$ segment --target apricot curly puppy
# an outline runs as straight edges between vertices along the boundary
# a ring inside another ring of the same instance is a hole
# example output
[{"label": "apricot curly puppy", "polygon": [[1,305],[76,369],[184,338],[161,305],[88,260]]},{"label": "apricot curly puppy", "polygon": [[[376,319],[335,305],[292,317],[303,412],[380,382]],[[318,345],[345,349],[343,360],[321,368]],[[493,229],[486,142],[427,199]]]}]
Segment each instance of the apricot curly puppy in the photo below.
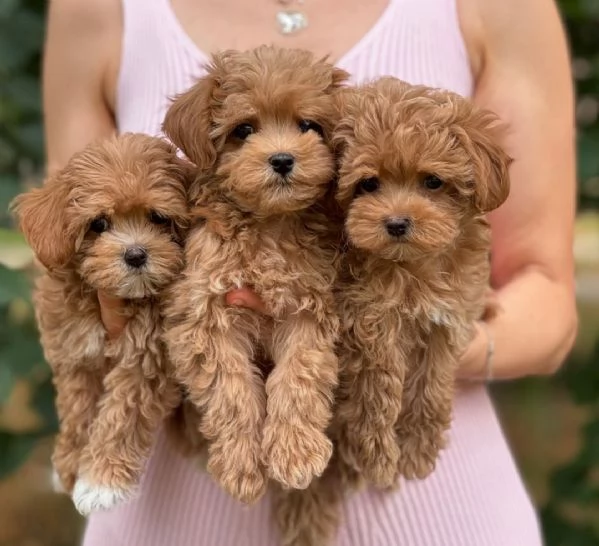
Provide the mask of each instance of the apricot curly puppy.
[{"label": "apricot curly puppy", "polygon": [[[53,457],[53,464],[63,487],[73,494],[76,506],[83,514],[95,509],[109,508],[133,494],[152,444],[155,430],[180,401],[179,388],[169,375],[162,342],[158,300],[162,291],[183,268],[183,231],[187,223],[186,177],[189,169],[176,156],[175,147],[162,140],[139,134],[127,134],[90,145],[83,151],[74,155],[65,168],[50,178],[44,186],[17,197],[15,205],[21,228],[39,260],[47,268],[37,282],[34,300],[45,356],[53,371],[60,427]],[[116,340],[108,341],[100,317],[97,289],[126,300],[126,313],[131,317],[123,334]]]},{"label": "apricot curly puppy", "polygon": [[490,229],[484,215],[502,205],[509,193],[509,159],[499,144],[497,117],[455,94],[412,86],[391,78],[384,78],[370,86],[343,94],[343,119],[335,135],[344,148],[340,169],[338,197],[347,214],[346,231],[349,245],[345,260],[347,274],[340,287],[344,338],[338,416],[343,434],[341,453],[346,453],[368,481],[384,488],[394,485],[398,472],[407,478],[423,478],[432,472],[450,422],[454,377],[459,357],[472,338],[474,321],[483,315],[490,278]]},{"label": "apricot curly puppy", "polygon": [[[336,115],[332,93],[348,75],[304,51],[262,47],[246,52],[229,51],[215,55],[204,78],[174,101],[164,120],[164,132],[197,166],[200,174],[191,189],[192,216],[200,223],[189,234],[186,245],[187,266],[182,279],[173,286],[171,303],[167,306],[168,330],[166,338],[178,380],[187,387],[190,399],[200,408],[203,418],[200,430],[210,442],[208,469],[230,494],[246,503],[256,500],[265,490],[267,476],[289,487],[304,488],[325,469],[333,448],[325,433],[330,417],[338,366],[334,349],[338,328],[332,291],[335,274],[335,245],[327,243],[327,220],[319,205],[329,190],[336,169],[329,139]],[[231,288],[250,286],[260,295],[273,319],[262,317],[251,310],[226,307],[224,296]],[[272,358],[275,366],[265,383],[253,358],[259,348]]]},{"label": "apricot curly puppy", "polygon": [[[508,158],[500,146],[496,116],[476,108],[470,101],[452,93],[409,85],[393,78],[384,78],[368,85],[338,92],[342,118],[333,135],[341,153],[337,196],[346,215],[345,226],[347,247],[338,284],[338,299],[341,329],[339,385],[332,432],[338,459],[327,473],[337,475],[338,487],[346,489],[365,480],[383,489],[395,486],[398,477],[423,478],[432,472],[451,418],[454,376],[459,358],[473,335],[473,323],[484,313],[489,283],[490,230],[484,215],[504,203],[509,191]],[[324,504],[323,497],[336,487],[315,481],[300,503],[290,495],[278,503],[279,523],[287,527],[283,543],[287,546],[323,546],[333,537],[338,519],[339,498]]]}]

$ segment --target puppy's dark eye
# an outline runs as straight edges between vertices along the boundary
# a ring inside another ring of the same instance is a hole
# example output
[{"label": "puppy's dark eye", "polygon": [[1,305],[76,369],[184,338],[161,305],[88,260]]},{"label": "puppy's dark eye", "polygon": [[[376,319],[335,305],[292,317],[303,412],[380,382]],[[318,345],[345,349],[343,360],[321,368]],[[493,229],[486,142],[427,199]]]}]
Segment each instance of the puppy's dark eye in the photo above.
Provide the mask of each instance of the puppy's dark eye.
[{"label": "puppy's dark eye", "polygon": [[443,186],[444,184],[443,180],[442,180],[436,176],[432,175],[428,175],[424,180],[423,183],[425,188],[429,190],[437,190]]},{"label": "puppy's dark eye", "polygon": [[158,225],[167,225],[171,223],[171,222],[170,218],[159,213],[153,210],[151,210],[148,216],[151,223]]},{"label": "puppy's dark eye", "polygon": [[107,218],[103,216],[101,216],[94,219],[90,224],[89,229],[95,233],[100,234],[106,231],[110,228],[110,224]]},{"label": "puppy's dark eye", "polygon": [[231,135],[236,138],[244,141],[247,137],[255,132],[254,126],[248,123],[244,123],[235,127],[232,132]]},{"label": "puppy's dark eye", "polygon": [[356,190],[356,194],[371,193],[375,192],[379,189],[380,185],[379,179],[375,177],[372,177],[361,180],[358,184]]},{"label": "puppy's dark eye", "polygon": [[313,121],[309,120],[302,120],[298,122],[300,132],[305,133],[311,130],[314,131],[322,137],[324,137],[324,131],[321,125]]}]

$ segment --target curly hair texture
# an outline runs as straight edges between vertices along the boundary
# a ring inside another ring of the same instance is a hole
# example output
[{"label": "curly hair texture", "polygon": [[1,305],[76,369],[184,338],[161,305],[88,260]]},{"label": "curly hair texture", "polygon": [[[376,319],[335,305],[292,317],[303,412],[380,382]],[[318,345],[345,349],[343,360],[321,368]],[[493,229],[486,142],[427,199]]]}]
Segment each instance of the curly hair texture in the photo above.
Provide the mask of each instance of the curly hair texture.
[{"label": "curly hair texture", "polygon": [[490,279],[490,229],[484,215],[504,203],[509,191],[509,159],[500,146],[500,129],[495,116],[454,93],[413,86],[390,77],[366,85],[337,92],[341,118],[332,136],[340,158],[337,198],[345,214],[346,248],[336,292],[341,325],[339,384],[331,436],[335,439],[336,457],[321,480],[315,480],[308,492],[286,493],[276,506],[285,546],[325,546],[336,531],[342,494],[332,495],[331,490],[347,490],[367,482],[383,489],[395,487],[400,476],[410,479],[427,477],[433,470],[451,420],[454,377],[459,357],[473,336],[473,323],[484,314]]},{"label": "curly hair texture", "polygon": [[[315,476],[321,475],[332,453],[332,445],[325,432],[330,420],[334,389],[337,382],[338,361],[334,350],[338,329],[333,293],[340,226],[331,230],[325,206],[336,171],[331,139],[337,111],[332,95],[348,75],[305,51],[263,47],[244,52],[227,51],[215,55],[205,77],[174,101],[164,120],[164,133],[197,165],[199,175],[190,192],[194,225],[186,241],[186,268],[181,280],[175,283],[165,313],[168,325],[166,339],[176,374],[203,417],[199,429],[209,442],[208,468],[221,485],[237,499],[252,503],[264,493],[269,478],[293,488],[305,488]],[[226,306],[224,296],[230,289],[250,285],[263,300],[272,318],[264,318],[251,310]],[[262,374],[257,356],[261,350],[275,365],[266,379]]]},{"label": "curly hair texture", "polygon": [[[53,371],[60,427],[53,456],[53,463],[63,488],[74,495],[74,500],[81,513],[110,506],[133,495],[152,444],[155,431],[180,401],[181,395],[168,370],[163,346],[159,302],[165,288],[176,278],[183,266],[183,241],[188,222],[187,188],[190,174],[189,167],[177,157],[175,148],[165,141],[140,134],[127,134],[91,144],[73,157],[66,166],[41,187],[17,197],[13,205],[22,230],[45,270],[37,281],[34,302],[45,356]],[[96,294],[98,290],[126,300],[125,312],[130,318],[123,334],[116,340],[107,340]]]}]

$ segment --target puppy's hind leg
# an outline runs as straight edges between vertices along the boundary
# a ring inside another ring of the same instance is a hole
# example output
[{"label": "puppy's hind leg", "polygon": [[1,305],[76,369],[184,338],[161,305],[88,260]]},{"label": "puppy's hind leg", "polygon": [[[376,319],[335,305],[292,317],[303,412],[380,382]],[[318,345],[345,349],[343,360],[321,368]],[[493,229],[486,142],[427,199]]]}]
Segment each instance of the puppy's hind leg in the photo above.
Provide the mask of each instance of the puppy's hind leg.
[{"label": "puppy's hind leg", "polygon": [[378,347],[342,353],[340,357],[340,383],[337,395],[338,403],[335,420],[338,431],[339,450],[347,464],[361,473],[367,481],[380,488],[392,487],[397,481],[401,444],[398,444],[395,428],[401,410],[405,369],[405,358],[397,344],[397,337],[390,336],[393,342],[386,347],[383,341],[377,337]]},{"label": "puppy's hind leg", "polygon": [[415,352],[416,358],[411,359],[410,366],[406,380],[404,406],[397,425],[398,442],[401,448],[401,455],[399,465],[399,473],[408,479],[422,479],[433,472],[440,451],[445,445],[445,432],[450,427],[455,373],[457,366],[457,356],[454,348],[449,345],[447,333],[439,325],[429,338],[427,346]]},{"label": "puppy's hind leg", "polygon": [[60,485],[65,492],[70,493],[76,481],[82,452],[88,441],[89,429],[97,413],[97,403],[102,393],[101,368],[99,363],[98,369],[76,368],[64,373],[56,373],[54,379],[57,411],[60,423],[60,428],[55,444],[52,460],[53,466],[58,478],[55,488]]},{"label": "puppy's hind leg", "polygon": [[93,425],[89,443],[82,458],[79,478],[72,493],[77,510],[85,515],[94,510],[110,509],[117,504],[132,497],[138,484],[159,428],[164,419],[174,410],[181,398],[179,387],[168,379],[164,371],[157,362],[155,355],[150,350],[137,355],[124,354],[122,361],[107,375],[104,381],[106,393],[100,404],[98,416]]},{"label": "puppy's hind leg", "polygon": [[304,490],[283,489],[277,484],[273,484],[272,491],[272,498],[273,514],[281,536],[281,546],[329,546],[333,541],[339,526],[342,498],[342,484],[335,471],[330,466],[321,477],[313,480],[308,488]]}]

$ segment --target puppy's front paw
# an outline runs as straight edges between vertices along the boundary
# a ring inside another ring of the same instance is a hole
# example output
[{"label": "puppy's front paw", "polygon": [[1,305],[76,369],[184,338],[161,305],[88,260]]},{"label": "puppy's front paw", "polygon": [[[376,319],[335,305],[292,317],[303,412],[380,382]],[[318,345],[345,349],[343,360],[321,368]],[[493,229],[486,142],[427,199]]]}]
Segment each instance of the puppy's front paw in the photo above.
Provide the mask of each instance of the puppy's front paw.
[{"label": "puppy's front paw", "polygon": [[222,444],[216,443],[211,446],[207,466],[208,470],[219,484],[233,497],[242,502],[248,504],[254,503],[265,493],[267,485],[265,473],[259,458],[259,444],[252,446],[253,442],[248,442],[238,437],[236,441],[226,442]]},{"label": "puppy's front paw", "polygon": [[83,478],[79,478],[75,484],[72,496],[76,509],[84,516],[89,515],[91,512],[101,510],[109,510],[121,503],[131,498],[133,494],[132,491],[109,487],[93,483]]},{"label": "puppy's front paw", "polygon": [[294,489],[306,489],[310,484],[313,478],[321,475],[325,469],[332,454],[332,443],[324,433],[312,429],[287,425],[270,425],[265,428],[263,444],[263,460],[268,470],[269,477],[286,487]]},{"label": "puppy's front paw", "polygon": [[408,479],[424,479],[434,471],[439,454],[445,445],[444,435],[442,431],[434,429],[428,429],[425,427],[419,430],[414,429],[411,434],[402,434],[399,440],[401,447],[401,451],[399,463],[399,470],[401,475]]}]

